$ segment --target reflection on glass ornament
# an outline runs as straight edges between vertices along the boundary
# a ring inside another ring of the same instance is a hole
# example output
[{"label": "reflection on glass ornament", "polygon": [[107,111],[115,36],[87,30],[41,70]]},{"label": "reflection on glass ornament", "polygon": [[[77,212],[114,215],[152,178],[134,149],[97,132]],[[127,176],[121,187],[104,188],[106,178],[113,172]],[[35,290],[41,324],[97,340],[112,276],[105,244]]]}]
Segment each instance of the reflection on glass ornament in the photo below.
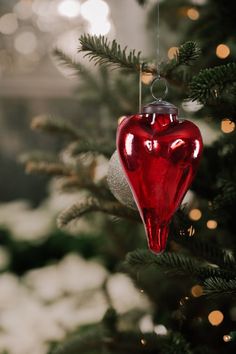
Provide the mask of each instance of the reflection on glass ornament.
[{"label": "reflection on glass ornament", "polygon": [[59,14],[62,16],[70,18],[74,18],[78,16],[80,12],[80,5],[78,1],[79,0],[64,0],[60,2],[57,9]]},{"label": "reflection on glass ornament", "polygon": [[107,3],[105,1],[101,0],[88,0],[82,4],[81,7],[81,13],[83,17],[90,22],[97,21],[99,18],[101,22],[105,20],[107,17],[109,13],[109,7]]}]

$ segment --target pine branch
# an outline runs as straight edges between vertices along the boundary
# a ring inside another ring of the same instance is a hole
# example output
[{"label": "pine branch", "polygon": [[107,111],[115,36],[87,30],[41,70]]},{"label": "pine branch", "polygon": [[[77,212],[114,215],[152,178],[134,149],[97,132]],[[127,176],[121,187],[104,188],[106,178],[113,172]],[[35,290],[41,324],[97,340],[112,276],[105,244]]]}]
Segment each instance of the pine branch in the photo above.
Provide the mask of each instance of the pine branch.
[{"label": "pine branch", "polygon": [[28,161],[25,167],[26,173],[33,174],[42,174],[52,176],[73,176],[75,172],[68,167],[60,163],[52,163],[45,161],[36,162],[34,161]]},{"label": "pine branch", "polygon": [[218,211],[224,209],[225,207],[229,207],[234,205],[236,200],[236,184],[231,181],[229,181],[225,179],[221,179],[219,182],[219,190],[218,194],[214,199],[212,203],[212,208],[213,210]]},{"label": "pine branch", "polygon": [[188,41],[180,46],[178,51],[177,52],[175,59],[178,65],[191,65],[199,58],[201,54],[201,50],[196,42]]},{"label": "pine branch", "polygon": [[84,34],[79,39],[80,43],[80,47],[79,52],[85,52],[85,57],[89,57],[89,60],[95,62],[95,65],[99,64],[112,65],[115,67],[125,68],[137,71],[139,70],[141,64],[140,55],[141,57],[141,52],[136,53],[135,49],[127,53],[127,47],[121,50],[121,46],[114,40],[111,42],[107,41],[109,40],[103,36],[92,36],[88,34]]},{"label": "pine branch", "polygon": [[91,351],[96,350],[99,348],[102,348],[103,344],[103,337],[105,337],[105,333],[100,330],[98,328],[89,331],[83,335],[79,335],[59,346],[53,353],[54,354],[74,354],[83,353]]},{"label": "pine branch", "polygon": [[202,104],[211,103],[220,99],[220,98],[227,86],[227,85],[231,85],[236,83],[236,63],[230,63],[225,65],[217,66],[213,68],[201,70],[199,74],[194,77],[190,85],[190,98],[194,100],[199,100]]},{"label": "pine branch", "polygon": [[175,57],[170,61],[166,64],[164,63],[161,70],[164,77],[174,82],[175,84],[175,81],[182,81],[180,82],[187,81],[188,78],[189,80],[189,75],[184,71],[177,73],[177,69],[184,65],[187,66],[193,65],[195,61],[199,58],[201,53],[201,49],[199,47],[196,42],[188,41],[180,46],[176,53]]},{"label": "pine branch", "polygon": [[85,69],[83,67],[80,63],[74,61],[71,57],[67,55],[59,49],[57,47],[53,52],[52,54],[59,60],[60,64],[61,64],[74,70],[78,74]]},{"label": "pine branch", "polygon": [[[154,333],[142,333],[129,331],[125,332],[110,333],[98,327],[80,335],[78,335],[59,347],[53,354],[72,354],[96,352],[101,353],[103,351],[107,353],[138,354],[191,354],[189,343],[178,333],[170,334],[166,336],[158,336]],[[142,338],[145,344],[140,343]]]},{"label": "pine branch", "polygon": [[75,139],[79,139],[80,135],[76,127],[75,127],[69,123],[64,121],[60,119],[56,119],[46,115],[41,115],[43,116],[38,116],[33,119],[31,123],[31,127],[33,130],[37,130],[53,134],[58,134],[58,133],[69,136],[70,138]]},{"label": "pine branch", "polygon": [[104,155],[105,157],[110,158],[113,152],[114,152],[115,146],[109,142],[103,142],[89,141],[88,140],[84,141],[74,142],[67,147],[65,153],[68,153],[70,156],[75,157],[80,154],[83,153],[91,152],[91,153]]},{"label": "pine branch", "polygon": [[58,225],[61,229],[71,222],[78,218],[79,218],[88,213],[98,211],[108,214],[120,217],[131,218],[129,219],[139,220],[139,216],[138,212],[137,212],[125,207],[119,203],[106,200],[100,200],[94,197],[89,197],[81,202],[75,204],[66,210],[61,213],[58,218]]},{"label": "pine branch", "polygon": [[154,266],[158,268],[163,268],[167,270],[171,273],[175,273],[183,275],[188,275],[199,278],[201,281],[210,277],[220,277],[229,279],[234,277],[236,273],[232,271],[226,270],[221,269],[217,267],[213,267],[208,265],[204,265],[192,257],[188,257],[182,254],[170,253],[167,252],[163,254],[157,255],[152,254],[150,251],[142,250],[138,250],[128,254],[127,256],[125,265],[127,266],[128,271],[135,272],[139,271],[145,267]]},{"label": "pine branch", "polygon": [[229,270],[236,268],[236,262],[234,257],[232,253],[225,249],[218,247],[215,243],[209,242],[204,241],[198,238],[191,238],[187,236],[180,237],[175,237],[174,240],[192,253],[192,255],[210,263],[215,264]]},{"label": "pine branch", "polygon": [[18,160],[19,160],[19,162],[25,165],[26,164],[29,162],[39,162],[43,161],[48,162],[58,162],[57,158],[58,157],[54,155],[44,151],[31,151],[33,152],[29,152],[21,154]]},{"label": "pine branch", "polygon": [[221,296],[223,295],[236,296],[236,278],[227,280],[225,279],[215,277],[211,277],[211,278],[205,280],[204,283],[204,294],[212,296]]}]

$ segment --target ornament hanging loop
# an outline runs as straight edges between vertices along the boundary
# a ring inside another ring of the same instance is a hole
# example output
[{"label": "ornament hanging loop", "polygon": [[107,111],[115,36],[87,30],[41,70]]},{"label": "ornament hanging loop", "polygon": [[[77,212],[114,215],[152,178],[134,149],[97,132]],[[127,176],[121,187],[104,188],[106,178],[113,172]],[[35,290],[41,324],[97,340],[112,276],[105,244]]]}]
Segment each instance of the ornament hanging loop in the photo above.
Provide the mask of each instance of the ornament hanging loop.
[{"label": "ornament hanging loop", "polygon": [[[167,96],[168,92],[168,87],[166,79],[162,78],[159,74],[152,82],[150,90],[151,90],[152,97],[157,101],[161,101]],[[160,92],[157,97],[155,93],[154,94],[154,90],[157,84]],[[163,88],[161,87],[160,86],[161,83],[161,86],[165,86]]]}]

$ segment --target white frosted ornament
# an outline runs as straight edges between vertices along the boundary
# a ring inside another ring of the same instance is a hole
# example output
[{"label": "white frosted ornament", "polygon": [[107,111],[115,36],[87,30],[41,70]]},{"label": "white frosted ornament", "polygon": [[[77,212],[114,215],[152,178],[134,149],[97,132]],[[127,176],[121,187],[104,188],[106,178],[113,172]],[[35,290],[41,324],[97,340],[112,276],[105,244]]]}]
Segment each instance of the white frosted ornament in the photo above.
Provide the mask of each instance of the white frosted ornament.
[{"label": "white frosted ornament", "polygon": [[136,204],[133,197],[132,193],[127,181],[119,160],[118,154],[116,149],[109,162],[109,164],[107,176],[107,182],[110,190],[117,200],[124,205],[132,209],[137,210]]}]

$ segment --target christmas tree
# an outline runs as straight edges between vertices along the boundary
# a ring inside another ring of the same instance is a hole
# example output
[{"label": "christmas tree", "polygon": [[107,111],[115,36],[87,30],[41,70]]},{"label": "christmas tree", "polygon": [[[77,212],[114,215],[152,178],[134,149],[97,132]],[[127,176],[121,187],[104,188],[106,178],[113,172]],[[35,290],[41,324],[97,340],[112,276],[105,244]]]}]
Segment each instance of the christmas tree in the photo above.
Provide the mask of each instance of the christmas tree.
[{"label": "christmas tree", "polygon": [[[68,67],[79,77],[78,94],[79,107],[85,123],[83,129],[69,122],[48,116],[37,117],[31,122],[33,130],[60,137],[63,141],[56,157],[49,152],[27,154],[22,159],[28,173],[45,174],[54,178],[57,192],[80,193],[78,201],[67,208],[58,216],[57,223],[61,230],[41,244],[17,253],[17,246],[11,247],[17,255],[24,258],[31,253],[47,255],[39,259],[33,267],[42,265],[52,258],[60,258],[71,251],[80,253],[84,258],[98,260],[111,274],[123,273],[133,281],[141,299],[148,304],[122,313],[117,310],[109,289],[109,281],[104,277],[102,290],[108,305],[101,322],[92,322],[78,328],[72,326],[63,340],[51,344],[50,354],[103,353],[129,353],[196,354],[235,353],[236,344],[236,264],[235,255],[236,249],[234,208],[236,199],[234,158],[236,154],[235,135],[235,61],[233,28],[236,6],[233,2],[225,4],[222,0],[196,1],[167,0],[160,3],[161,15],[170,33],[181,33],[178,47],[170,48],[167,59],[162,61],[158,69],[154,62],[156,44],[157,2],[136,0],[148,13],[148,33],[153,43],[153,52],[147,60],[137,48],[122,48],[116,40],[112,41],[103,36],[82,35],[79,39],[79,50],[96,68],[96,73],[85,65],[74,60],[57,47],[53,54],[59,65]],[[131,195],[121,189],[124,182],[115,149],[116,130],[122,116],[137,113],[139,80],[143,87],[143,102],[150,102],[150,84],[157,74],[167,80],[169,88],[168,100],[181,108],[180,112],[201,126],[209,126],[218,132],[214,142],[205,144],[203,155],[199,170],[191,187],[191,193],[175,214],[171,223],[166,251],[158,256],[148,251],[140,217]],[[84,218],[96,227],[89,237],[82,238],[77,229],[77,222]],[[107,174],[98,175],[102,164],[109,162]],[[160,37],[162,51],[167,46]],[[76,237],[67,233],[71,226]],[[79,277],[74,282],[82,281]],[[182,20],[176,17],[177,12]]]}]

